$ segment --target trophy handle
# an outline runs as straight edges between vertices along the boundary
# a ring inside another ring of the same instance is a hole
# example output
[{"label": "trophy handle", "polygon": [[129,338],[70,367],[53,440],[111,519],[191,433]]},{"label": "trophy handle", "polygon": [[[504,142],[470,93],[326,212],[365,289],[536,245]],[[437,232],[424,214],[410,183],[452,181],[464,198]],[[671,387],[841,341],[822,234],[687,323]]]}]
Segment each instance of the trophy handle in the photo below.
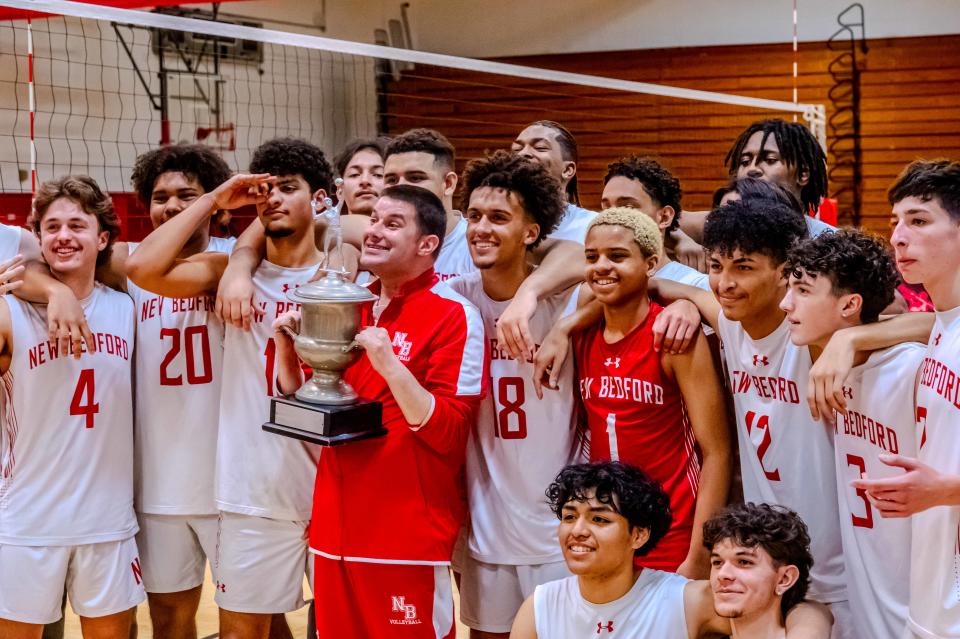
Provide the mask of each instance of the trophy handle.
[{"label": "trophy handle", "polygon": [[356,340],[352,340],[350,344],[342,347],[342,352],[346,353],[351,351],[355,349],[362,349],[363,347]]}]

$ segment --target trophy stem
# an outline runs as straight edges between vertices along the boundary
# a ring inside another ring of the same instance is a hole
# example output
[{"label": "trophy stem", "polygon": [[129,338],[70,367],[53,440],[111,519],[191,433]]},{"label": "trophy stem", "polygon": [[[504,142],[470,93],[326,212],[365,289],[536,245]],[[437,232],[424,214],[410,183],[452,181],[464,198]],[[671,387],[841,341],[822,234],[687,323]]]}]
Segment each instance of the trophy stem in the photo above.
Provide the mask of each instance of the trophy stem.
[{"label": "trophy stem", "polygon": [[358,395],[351,386],[342,380],[340,372],[314,368],[312,377],[294,394],[298,400],[314,404],[337,405],[345,405],[354,403],[358,400]]}]

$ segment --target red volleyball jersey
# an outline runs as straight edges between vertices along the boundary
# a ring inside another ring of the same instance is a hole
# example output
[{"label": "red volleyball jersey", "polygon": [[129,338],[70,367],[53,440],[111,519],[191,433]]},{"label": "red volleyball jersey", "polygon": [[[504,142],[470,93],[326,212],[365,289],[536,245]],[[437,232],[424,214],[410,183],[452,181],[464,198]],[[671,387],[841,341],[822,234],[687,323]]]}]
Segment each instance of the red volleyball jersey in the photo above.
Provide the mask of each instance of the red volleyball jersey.
[{"label": "red volleyball jersey", "polygon": [[664,373],[660,360],[660,354],[654,351],[652,328],[655,318],[664,309],[651,301],[648,316],[622,340],[609,344],[603,338],[604,325],[602,321],[576,337],[574,347],[580,392],[590,434],[590,460],[618,460],[638,467],[661,485],[670,498],[673,520],[670,530],[651,553],[637,560],[641,566],[674,572],[687,555],[691,538],[700,469],[700,457],[678,385]]}]

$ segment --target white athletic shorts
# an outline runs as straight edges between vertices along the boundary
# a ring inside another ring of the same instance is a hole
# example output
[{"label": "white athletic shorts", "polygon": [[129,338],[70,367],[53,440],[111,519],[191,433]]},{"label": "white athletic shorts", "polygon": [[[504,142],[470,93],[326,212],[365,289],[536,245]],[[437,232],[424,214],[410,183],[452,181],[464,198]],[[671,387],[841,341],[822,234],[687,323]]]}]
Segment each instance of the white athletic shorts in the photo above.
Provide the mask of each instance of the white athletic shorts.
[{"label": "white athletic shorts", "polygon": [[[218,526],[218,515],[189,516],[152,514],[140,513],[138,517],[140,528],[136,538],[143,568],[144,583],[147,593],[174,593],[190,590],[203,584],[206,561],[215,564]],[[214,581],[217,574],[212,569]]]},{"label": "white athletic shorts", "polygon": [[304,606],[303,581],[305,573],[309,578],[309,584],[313,585],[313,561],[309,560],[306,532],[309,521],[291,521],[271,519],[226,512],[220,512],[215,568],[216,580],[215,601],[220,608],[233,612],[271,614],[292,612]]},{"label": "white athletic shorts", "polygon": [[58,621],[62,617],[61,607],[65,589],[73,609],[82,617],[102,617],[131,609],[146,600],[142,581],[140,563],[134,537],[123,540],[75,546],[20,546],[0,544],[0,618],[23,623],[46,624]]},{"label": "white athletic shorts", "polygon": [[533,565],[519,565],[489,564],[478,561],[467,553],[461,574],[460,591],[460,620],[470,628],[483,632],[498,633],[507,633],[511,630],[515,615],[526,598],[532,594],[536,586],[571,575],[564,561]]}]

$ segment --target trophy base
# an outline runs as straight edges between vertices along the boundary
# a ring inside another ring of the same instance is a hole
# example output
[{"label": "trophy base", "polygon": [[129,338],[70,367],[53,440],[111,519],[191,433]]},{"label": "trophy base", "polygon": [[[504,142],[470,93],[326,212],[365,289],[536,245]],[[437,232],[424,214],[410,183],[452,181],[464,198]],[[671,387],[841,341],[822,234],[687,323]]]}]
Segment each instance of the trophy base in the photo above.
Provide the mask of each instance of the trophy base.
[{"label": "trophy base", "polygon": [[270,420],[262,425],[262,430],[280,435],[326,446],[336,446],[351,442],[386,435],[387,431],[382,425],[382,404],[378,402],[362,399],[352,405],[322,405],[304,402],[295,399],[271,398]]}]

